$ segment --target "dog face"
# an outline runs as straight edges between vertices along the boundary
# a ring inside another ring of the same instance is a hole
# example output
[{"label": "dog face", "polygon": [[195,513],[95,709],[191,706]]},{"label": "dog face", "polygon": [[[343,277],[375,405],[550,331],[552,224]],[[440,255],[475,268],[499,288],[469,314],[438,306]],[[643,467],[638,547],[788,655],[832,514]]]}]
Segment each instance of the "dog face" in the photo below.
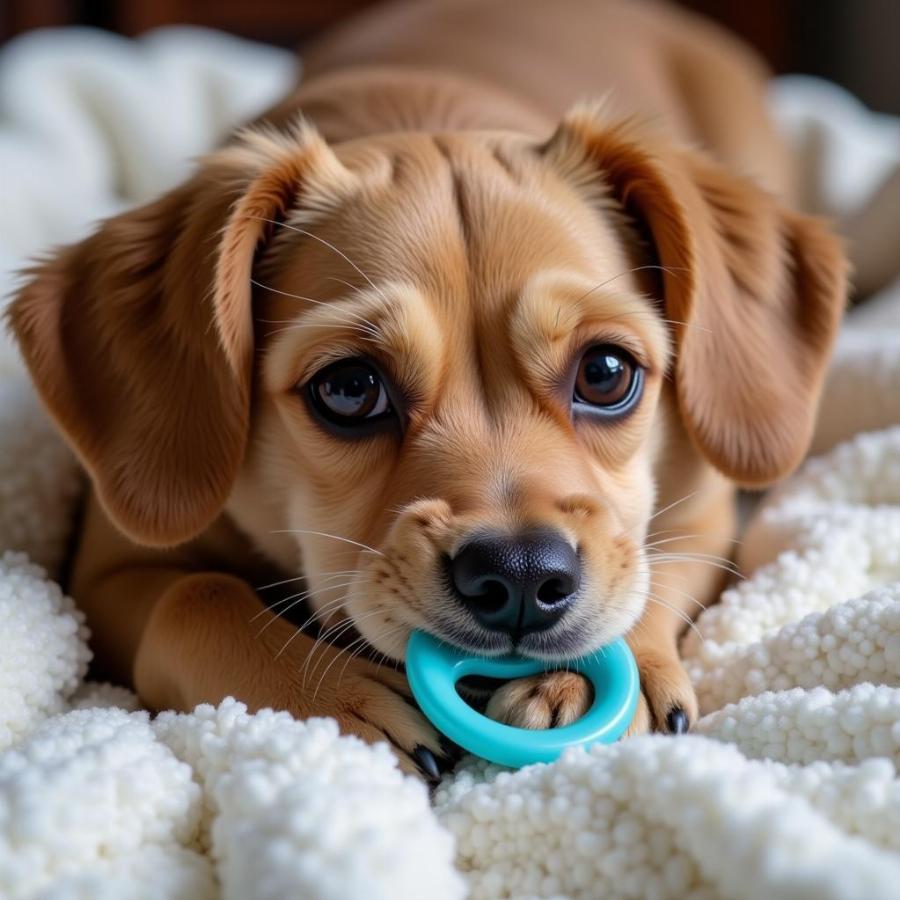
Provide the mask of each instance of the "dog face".
[{"label": "dog face", "polygon": [[110,222],[99,235],[43,265],[13,307],[13,324],[43,396],[81,455],[111,516],[133,539],[174,544],[199,532],[225,507],[241,528],[284,567],[307,573],[313,605],[326,621],[345,617],[376,650],[401,659],[410,628],[423,627],[469,649],[557,658],[584,654],[628,629],[641,611],[649,579],[643,544],[654,503],[653,465],[666,446],[659,397],[676,406],[694,443],[721,471],[744,482],[763,483],[794,467],[805,449],[821,379],[843,299],[843,262],[837,246],[817,222],[785,212],[768,196],[697,158],[601,123],[579,111],[545,145],[510,134],[393,135],[328,148],[309,128],[286,136],[256,134],[210,159],[192,182],[152,206]]},{"label": "dog face", "polygon": [[[561,657],[583,653],[628,630],[645,601],[647,566],[641,548],[654,494],[651,472],[655,410],[668,359],[668,335],[655,303],[643,294],[618,216],[598,214],[602,196],[567,180],[522,140],[506,135],[441,136],[411,135],[341,148],[339,158],[356,183],[332,209],[286,217],[258,267],[257,316],[262,351],[258,408],[249,457],[239,479],[231,512],[254,534],[293,529],[280,556],[296,567],[299,546],[316,600],[337,614],[347,611],[363,636],[379,650],[401,659],[410,628],[424,628],[472,649]],[[312,532],[341,535],[373,548],[374,553]],[[257,518],[259,496],[272,497],[266,523]]]}]

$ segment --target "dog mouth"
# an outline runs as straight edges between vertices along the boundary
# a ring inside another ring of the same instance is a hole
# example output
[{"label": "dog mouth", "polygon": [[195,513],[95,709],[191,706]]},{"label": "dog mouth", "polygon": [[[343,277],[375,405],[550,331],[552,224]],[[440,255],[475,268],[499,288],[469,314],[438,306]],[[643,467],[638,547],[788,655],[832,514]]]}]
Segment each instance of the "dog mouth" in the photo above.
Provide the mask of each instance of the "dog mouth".
[{"label": "dog mouth", "polygon": [[[558,664],[573,660],[598,649],[606,640],[598,640],[576,621],[570,624],[561,622],[549,630],[491,631],[458,615],[434,616],[427,614],[421,629],[473,656],[494,657],[513,655]],[[350,612],[345,609],[339,623],[324,622],[317,613],[312,595],[302,600],[279,609],[279,600],[268,603],[269,610],[276,616],[288,622],[312,640],[325,642],[334,647],[368,659],[384,662],[387,656],[402,666],[402,659],[396,652],[386,653],[359,628]]]},{"label": "dog mouth", "polygon": [[492,631],[480,628],[475,625],[449,619],[438,618],[427,623],[425,629],[439,639],[475,656],[492,657],[511,655],[557,664],[569,662],[599,649],[610,639],[597,640],[577,622],[566,625],[560,624],[549,630],[526,631],[509,633]]}]

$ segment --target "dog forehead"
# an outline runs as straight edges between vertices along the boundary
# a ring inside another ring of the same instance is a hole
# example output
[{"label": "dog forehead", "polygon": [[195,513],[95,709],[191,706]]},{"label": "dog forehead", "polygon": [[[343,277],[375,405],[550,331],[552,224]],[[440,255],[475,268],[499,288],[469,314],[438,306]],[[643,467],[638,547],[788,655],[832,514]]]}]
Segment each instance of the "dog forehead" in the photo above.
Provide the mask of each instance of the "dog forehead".
[{"label": "dog forehead", "polygon": [[[626,274],[633,264],[616,218],[553,170],[522,137],[499,135],[435,135],[413,134],[357,143],[343,151],[342,163],[352,169],[359,188],[329,208],[307,215],[302,206],[289,221],[269,270],[258,273],[278,293],[265,294],[266,320],[289,321],[301,313],[322,316],[331,310],[334,327],[367,321],[390,335],[390,353],[399,358],[428,358],[427,369],[441,370],[442,393],[448,395],[457,376],[468,386],[472,371],[491,376],[489,382],[503,386],[527,347],[530,354],[569,327],[560,307],[601,283]],[[325,337],[323,321],[295,332],[297,340]],[[352,304],[353,313],[339,312],[345,302]],[[615,282],[625,289],[627,278]]]},{"label": "dog forehead", "polygon": [[434,302],[447,304],[458,314],[461,303],[470,302],[476,315],[488,315],[514,297],[539,271],[564,270],[600,278],[623,270],[627,264],[626,236],[618,230],[619,220],[577,186],[571,184],[538,154],[535,142],[520,135],[484,132],[453,134],[405,134],[355,142],[343,148],[342,161],[360,176],[361,187],[340,210],[331,233],[376,282],[380,279],[399,279],[418,285]]}]

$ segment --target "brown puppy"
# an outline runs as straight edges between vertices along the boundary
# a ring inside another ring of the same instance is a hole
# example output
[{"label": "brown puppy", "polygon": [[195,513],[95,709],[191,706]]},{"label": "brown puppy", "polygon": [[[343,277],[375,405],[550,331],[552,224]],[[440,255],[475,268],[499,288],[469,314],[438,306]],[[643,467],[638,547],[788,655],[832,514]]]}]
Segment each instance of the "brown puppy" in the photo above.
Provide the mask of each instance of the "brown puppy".
[{"label": "brown puppy", "polygon": [[[349,733],[392,742],[406,767],[441,750],[436,733],[410,703],[400,668],[410,628],[425,628],[472,650],[571,658],[626,632],[639,661],[644,699],[633,727],[682,731],[698,712],[676,648],[684,623],[716,595],[734,529],[732,484],[766,484],[792,470],[806,450],[825,364],[843,307],[845,268],[839,246],[820,223],[795,213],[745,175],[784,195],[790,183],[763,107],[763,78],[742,48],[695,20],[649,4],[497,1],[401,4],[360,19],[309,51],[305,83],[256,127],[203,161],[193,179],[156,202],[105,222],[95,235],[40,264],[12,307],[11,321],[39,391],[94,481],[70,588],[88,617],[99,662],[110,677],[132,681],[148,706],[184,708],[233,694],[250,704],[335,716]],[[512,684],[496,691],[487,708],[497,718],[535,728],[573,720],[590,701],[584,681],[563,672]],[[607,109],[583,106],[558,119],[577,97],[608,93]],[[313,613],[328,630],[317,639],[295,626]]]}]

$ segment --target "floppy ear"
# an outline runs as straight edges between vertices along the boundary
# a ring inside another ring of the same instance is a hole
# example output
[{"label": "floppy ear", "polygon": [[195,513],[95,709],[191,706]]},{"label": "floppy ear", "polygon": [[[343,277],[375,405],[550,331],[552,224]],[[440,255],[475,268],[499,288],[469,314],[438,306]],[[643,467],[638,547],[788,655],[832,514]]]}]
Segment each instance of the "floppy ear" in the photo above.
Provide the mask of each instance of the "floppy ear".
[{"label": "floppy ear", "polygon": [[289,137],[255,132],[205,160],[194,178],[157,201],[104,222],[96,233],[29,271],[30,279],[11,306],[9,320],[41,397],[90,473],[105,509],[116,524],[136,542],[169,546],[193,537],[214,519],[226,501],[244,454],[248,431],[253,349],[251,276],[256,248],[269,227],[264,220],[277,220],[295,199],[306,169],[327,154],[329,165],[339,165],[321,139],[303,127]]},{"label": "floppy ear", "polygon": [[694,443],[720,471],[742,484],[761,485],[784,476],[800,463],[809,445],[825,369],[845,304],[847,268],[840,244],[821,221],[783,209],[774,198],[750,182],[729,173],[697,153],[668,146],[627,124],[606,128],[588,112],[576,111],[560,127],[543,151],[572,174],[584,179],[586,162],[592,175],[604,178],[611,193],[649,242],[661,267],[666,314],[673,323],[678,349],[674,372],[677,399],[683,421]]}]

